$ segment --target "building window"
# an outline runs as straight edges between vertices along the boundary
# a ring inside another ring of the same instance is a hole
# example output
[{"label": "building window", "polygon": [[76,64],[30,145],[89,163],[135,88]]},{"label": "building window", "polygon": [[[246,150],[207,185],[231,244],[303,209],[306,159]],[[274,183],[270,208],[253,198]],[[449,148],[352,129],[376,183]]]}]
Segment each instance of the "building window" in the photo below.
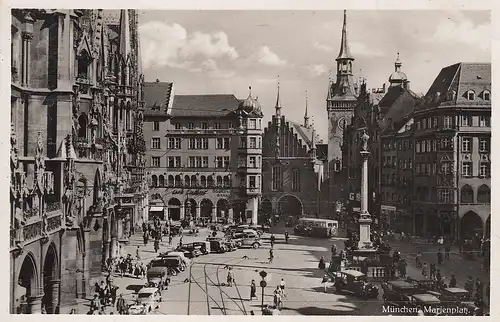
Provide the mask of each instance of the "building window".
[{"label": "building window", "polygon": [[441,189],[443,190],[439,190],[439,203],[443,203],[446,204],[450,202],[450,191],[446,189]]},{"label": "building window", "polygon": [[490,92],[486,90],[487,91],[484,91],[483,95],[483,99],[487,101],[490,101]]},{"label": "building window", "polygon": [[427,119],[425,118],[423,119],[422,120],[422,128],[424,131],[427,127]]},{"label": "building window", "polygon": [[157,187],[158,185],[158,180],[156,175],[153,175],[152,178],[152,187]]},{"label": "building window", "polygon": [[202,168],[208,168],[208,156],[203,156],[201,162],[202,162],[201,165]]},{"label": "building window", "polygon": [[461,126],[468,126],[466,127],[472,126],[472,116],[464,115],[461,118]]},{"label": "building window", "polygon": [[152,157],[151,159],[151,163],[152,167],[160,167],[160,157]]},{"label": "building window", "polygon": [[230,176],[224,176],[223,181],[223,182],[224,187],[228,187],[232,186],[230,184]]},{"label": "building window", "polygon": [[280,166],[273,166],[272,171],[272,190],[274,191],[278,191],[282,189],[282,170]]},{"label": "building window", "polygon": [[154,121],[153,124],[153,131],[159,131],[159,121]]},{"label": "building window", "polygon": [[482,127],[490,127],[490,117],[488,116],[480,116],[479,119],[479,126]]},{"label": "building window", "polygon": [[250,156],[249,159],[249,164],[248,162],[249,168],[256,168],[256,157],[252,156]]},{"label": "building window", "polygon": [[438,164],[434,163],[432,165],[432,175],[436,175],[437,171],[437,165]]},{"label": "building window", "polygon": [[233,127],[233,123],[232,122],[228,122],[228,129],[232,129]]},{"label": "building window", "polygon": [[229,138],[217,138],[217,149],[223,149],[228,150],[229,148]]},{"label": "building window", "polygon": [[254,175],[250,175],[252,176],[248,176],[249,182],[249,186],[247,186],[251,189],[253,189],[257,188],[256,183],[256,176]]},{"label": "building window", "polygon": [[175,149],[181,149],[181,138],[175,138]]},{"label": "building window", "polygon": [[189,124],[188,122],[188,129],[192,130],[192,129],[196,128],[195,127],[194,123],[190,122]]},{"label": "building window", "polygon": [[256,129],[256,119],[249,119],[248,128],[251,129]]},{"label": "building window", "polygon": [[190,168],[194,168],[196,165],[196,158],[193,156],[189,156],[188,158],[189,166]]},{"label": "building window", "polygon": [[207,150],[209,147],[208,138],[202,138],[202,149]]},{"label": "building window", "polygon": [[491,176],[490,163],[488,162],[481,162],[480,165],[479,172],[479,176],[482,178],[488,178]]},{"label": "building window", "polygon": [[160,175],[159,178],[159,187],[164,187],[165,185],[165,180],[163,175]]},{"label": "building window", "polygon": [[179,123],[175,123],[175,125],[174,126],[176,130],[180,130],[181,128],[181,124]]},{"label": "building window", "polygon": [[450,163],[441,163],[441,174],[444,175],[449,175],[450,173]]},{"label": "building window", "polygon": [[416,142],[416,153],[420,153],[421,151],[421,144],[420,142]]},{"label": "building window", "polygon": [[482,185],[478,188],[477,197],[477,202],[480,203],[485,204],[489,204],[491,201],[491,195],[490,188],[486,185]]},{"label": "building window", "polygon": [[256,137],[250,137],[249,140],[249,148],[253,149],[257,148],[256,139]]},{"label": "building window", "polygon": [[206,122],[202,122],[201,124],[201,128],[205,130],[208,129],[208,123]]},{"label": "building window", "polygon": [[479,152],[481,152],[486,153],[490,151],[490,139],[488,138],[480,138],[479,141]]},{"label": "building window", "polygon": [[293,169],[292,172],[292,191],[298,192],[299,190],[300,192],[300,170],[298,169]]},{"label": "building window", "polygon": [[196,168],[201,168],[202,164],[202,158],[201,156],[197,156],[196,159]]},{"label": "building window", "polygon": [[467,99],[470,100],[475,100],[475,92],[473,90],[469,90],[466,94]]},{"label": "building window", "polygon": [[174,177],[173,175],[169,175],[168,178],[168,187],[173,187],[175,186],[175,182]]},{"label": "building window", "polygon": [[434,138],[432,141],[432,149],[433,151],[437,151],[437,142]]},{"label": "building window", "polygon": [[174,168],[175,166],[175,157],[169,156],[168,158],[168,162],[167,166],[170,168]]},{"label": "building window", "polygon": [[241,155],[239,156],[238,157],[238,168],[246,168],[246,163],[247,165],[246,158],[246,157]]},{"label": "building window", "polygon": [[202,148],[202,138],[196,138],[196,149],[201,150]]},{"label": "building window", "polygon": [[435,116],[433,118],[433,127],[436,128],[438,127],[438,118],[439,117]]},{"label": "building window", "polygon": [[462,176],[465,177],[470,177],[472,174],[472,163],[470,162],[463,162],[462,165]]},{"label": "building window", "polygon": [[431,141],[429,140],[426,141],[427,148],[427,152],[432,152],[431,145]]},{"label": "building window", "polygon": [[412,165],[412,160],[410,157],[409,162],[409,169],[412,169],[413,163]]},{"label": "building window", "polygon": [[229,156],[225,156],[223,157],[223,161],[224,165],[223,163],[224,168],[228,169],[230,165],[230,160]]},{"label": "building window", "polygon": [[451,116],[444,116],[443,123],[443,128],[446,129],[451,129],[452,127],[452,120]]},{"label": "building window", "polygon": [[196,149],[196,139],[194,138],[190,138],[189,141],[189,146],[188,148],[193,150]]},{"label": "building window", "polygon": [[175,159],[175,166],[176,168],[180,168],[181,166],[181,158],[180,156],[176,156]]},{"label": "building window", "polygon": [[223,168],[223,158],[221,156],[217,156],[215,159],[215,164],[216,168]]},{"label": "building window", "polygon": [[175,138],[168,138],[168,149],[175,149]]},{"label": "building window", "polygon": [[151,139],[151,148],[154,149],[160,149],[160,138],[156,138],[156,137]]},{"label": "building window", "polygon": [[419,130],[421,129],[421,125],[420,121],[417,121],[416,124],[416,129]]},{"label": "building window", "polygon": [[472,138],[469,138],[466,137],[462,138],[462,152],[466,152],[470,153],[472,149]]},{"label": "building window", "polygon": [[247,148],[247,138],[245,137],[240,137],[240,146],[238,147],[245,149]]},{"label": "building window", "polygon": [[214,123],[214,129],[221,129],[221,124],[219,122],[215,122],[217,123]]}]

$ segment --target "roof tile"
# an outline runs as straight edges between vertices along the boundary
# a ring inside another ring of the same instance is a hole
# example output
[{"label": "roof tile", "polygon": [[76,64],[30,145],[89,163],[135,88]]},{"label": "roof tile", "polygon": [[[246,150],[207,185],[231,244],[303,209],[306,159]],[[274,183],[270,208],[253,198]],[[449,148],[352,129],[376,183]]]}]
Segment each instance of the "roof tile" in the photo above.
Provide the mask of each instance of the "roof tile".
[{"label": "roof tile", "polygon": [[193,117],[198,116],[211,117],[224,116],[237,109],[240,102],[233,94],[211,94],[209,95],[175,95],[171,113],[171,117]]}]

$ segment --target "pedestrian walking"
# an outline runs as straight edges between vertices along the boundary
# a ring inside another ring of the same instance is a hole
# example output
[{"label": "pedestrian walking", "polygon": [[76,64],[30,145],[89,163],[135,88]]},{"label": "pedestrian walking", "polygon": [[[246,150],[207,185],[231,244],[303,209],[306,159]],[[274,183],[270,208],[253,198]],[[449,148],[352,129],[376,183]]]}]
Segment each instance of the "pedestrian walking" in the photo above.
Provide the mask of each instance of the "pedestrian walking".
[{"label": "pedestrian walking", "polygon": [[422,276],[427,278],[428,272],[428,270],[427,263],[424,263],[422,267]]},{"label": "pedestrian walking", "polygon": [[440,247],[437,252],[437,261],[438,265],[441,265],[443,260],[443,256]]},{"label": "pedestrian walking", "polygon": [[318,268],[322,270],[324,270],[326,266],[325,261],[323,256],[322,255],[319,261]]},{"label": "pedestrian walking", "polygon": [[252,279],[250,286],[250,301],[252,301],[254,297],[257,299],[258,299],[256,295],[256,287],[255,280]]},{"label": "pedestrian walking", "polygon": [[280,310],[282,309],[282,294],[279,285],[278,285],[275,290],[274,293],[274,304],[277,309]]},{"label": "pedestrian walking", "polygon": [[168,244],[171,245],[172,243],[173,238],[171,233],[170,232],[168,240]]},{"label": "pedestrian walking", "polygon": [[136,251],[136,258],[139,262],[140,258],[140,253],[139,252],[140,248],[141,247],[137,246]]},{"label": "pedestrian walking", "polygon": [[273,233],[270,238],[271,249],[272,247],[273,249],[275,242],[275,237]]},{"label": "pedestrian walking", "polygon": [[286,297],[285,290],[286,284],[284,280],[284,278],[282,278],[279,287],[280,285],[280,288],[284,297]]},{"label": "pedestrian walking", "polygon": [[457,282],[456,278],[454,274],[452,274],[451,277],[449,285],[450,288],[455,288],[457,286]]},{"label": "pedestrian walking", "polygon": [[417,268],[421,268],[422,266],[421,259],[422,255],[420,251],[419,254],[418,252],[415,258],[415,263]]},{"label": "pedestrian walking", "polygon": [[274,257],[274,252],[272,248],[269,250],[269,264],[272,264]]},{"label": "pedestrian walking", "polygon": [[322,277],[322,282],[324,290],[324,293],[328,292],[327,291],[327,285],[329,278],[327,274],[324,274],[323,279]]},{"label": "pedestrian walking", "polygon": [[289,240],[289,235],[288,231],[285,231],[285,241],[287,245]]},{"label": "pedestrian walking", "polygon": [[436,265],[433,263],[430,264],[429,274],[430,279],[434,279],[435,277],[436,269]]},{"label": "pedestrian walking", "polygon": [[91,302],[90,307],[92,311],[96,311],[100,310],[101,306],[101,303],[98,294],[95,294],[94,297]]},{"label": "pedestrian walking", "polygon": [[120,294],[116,304],[116,307],[119,314],[122,315],[126,313],[126,306],[125,301],[123,297],[123,294]]},{"label": "pedestrian walking", "polygon": [[232,269],[233,268],[229,267],[227,277],[227,285],[228,287],[232,287],[234,280],[233,271],[232,273]]},{"label": "pedestrian walking", "polygon": [[155,253],[157,253],[159,249],[159,241],[157,238],[154,242],[154,249]]},{"label": "pedestrian walking", "polygon": [[469,293],[469,297],[472,298],[473,292],[474,283],[472,278],[473,277],[469,276],[467,281],[466,282],[464,287]]}]

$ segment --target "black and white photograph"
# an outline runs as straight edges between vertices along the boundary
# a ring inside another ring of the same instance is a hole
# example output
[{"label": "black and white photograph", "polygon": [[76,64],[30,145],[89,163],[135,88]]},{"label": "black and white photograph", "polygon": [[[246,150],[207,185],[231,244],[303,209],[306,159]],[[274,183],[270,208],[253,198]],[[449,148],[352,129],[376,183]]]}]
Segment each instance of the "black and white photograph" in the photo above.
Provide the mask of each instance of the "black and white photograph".
[{"label": "black and white photograph", "polygon": [[9,314],[148,315],[443,316],[490,316],[492,99],[491,10],[343,10],[266,10],[74,9],[10,7],[4,16],[10,19],[10,37],[3,28],[1,37],[10,40],[10,53],[2,53],[2,75],[10,69],[10,136],[2,140],[10,157],[10,219],[9,272]]}]

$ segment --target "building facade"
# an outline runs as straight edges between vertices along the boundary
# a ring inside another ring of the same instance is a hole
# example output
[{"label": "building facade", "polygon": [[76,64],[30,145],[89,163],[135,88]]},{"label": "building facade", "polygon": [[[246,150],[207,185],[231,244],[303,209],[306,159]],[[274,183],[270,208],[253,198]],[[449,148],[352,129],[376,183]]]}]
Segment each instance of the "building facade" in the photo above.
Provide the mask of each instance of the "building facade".
[{"label": "building facade", "polygon": [[258,206],[261,193],[262,139],[262,112],[260,103],[249,94],[248,98],[240,100],[233,95],[173,95],[173,85],[168,83],[158,83],[145,85],[146,110],[145,135],[148,145],[148,173],[152,200],[150,210],[160,210],[159,215],[172,220],[197,220],[201,219],[214,222],[220,219],[257,223]]},{"label": "building facade", "polygon": [[279,90],[279,85],[274,115],[264,130],[263,143],[263,166],[262,179],[263,177],[261,212],[267,215],[276,214],[298,217],[303,215],[315,217],[321,215],[322,209],[321,205],[328,200],[321,200],[321,185],[323,181],[323,160],[317,156],[316,144],[321,143],[313,125],[309,123],[307,108],[307,97],[304,119],[302,124],[287,120],[285,116],[281,114],[282,109]]},{"label": "building facade", "polygon": [[142,151],[135,149],[141,146],[140,132],[133,132],[134,126],[141,127],[139,53],[137,25],[137,13],[133,10],[122,10],[119,17],[113,16],[108,21],[104,10],[27,10],[13,9],[12,13],[11,36],[12,64],[11,75],[11,152],[10,303],[10,313],[40,313],[43,307],[47,313],[66,313],[62,308],[92,294],[91,286],[101,277],[102,267],[109,258],[118,256],[121,243],[127,243],[135,215],[141,210],[135,205],[143,203]]},{"label": "building facade", "polygon": [[489,236],[491,228],[491,191],[491,63],[459,63],[443,68],[414,112],[415,131],[414,192],[415,196],[413,205],[415,232],[423,235],[444,236],[457,240],[469,238],[477,234]]}]

